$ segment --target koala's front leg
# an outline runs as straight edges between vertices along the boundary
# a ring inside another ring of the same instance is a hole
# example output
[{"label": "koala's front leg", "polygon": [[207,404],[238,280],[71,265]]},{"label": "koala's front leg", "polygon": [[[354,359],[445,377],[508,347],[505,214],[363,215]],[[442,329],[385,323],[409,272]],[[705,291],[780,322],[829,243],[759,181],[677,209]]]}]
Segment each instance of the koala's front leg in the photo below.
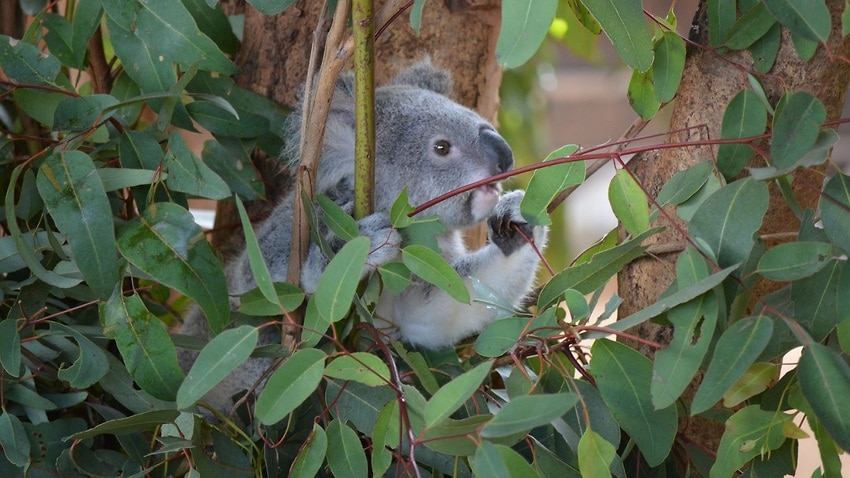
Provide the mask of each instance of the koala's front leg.
[{"label": "koala's front leg", "polygon": [[[402,238],[398,231],[394,229],[386,213],[378,212],[357,221],[360,230],[360,234],[370,239],[370,252],[367,258],[367,263],[361,274],[361,278],[365,277],[369,272],[386,263],[398,259]],[[319,278],[324,271],[329,261],[318,245],[311,244],[306,261],[302,269],[301,284],[304,291],[310,293],[315,292]],[[333,251],[337,252],[344,246],[345,242],[330,232],[325,235],[326,241]]]},{"label": "koala's front leg", "polygon": [[[532,227],[522,218],[519,208],[524,192],[514,191],[506,194],[501,198],[488,221],[490,232],[490,243],[477,251],[457,256],[452,265],[473,292],[468,279],[473,277],[487,285],[508,302],[515,304],[530,290],[539,262],[538,252],[513,228],[518,226],[528,238],[532,239],[538,250],[542,250],[546,243],[547,227]],[[431,348],[449,346],[470,335],[478,332],[496,318],[496,311],[479,303],[465,304],[458,302],[441,290],[429,284],[418,283],[409,287],[398,297],[386,293],[379,301],[377,316],[392,325],[386,329],[395,337],[420,346]]]}]

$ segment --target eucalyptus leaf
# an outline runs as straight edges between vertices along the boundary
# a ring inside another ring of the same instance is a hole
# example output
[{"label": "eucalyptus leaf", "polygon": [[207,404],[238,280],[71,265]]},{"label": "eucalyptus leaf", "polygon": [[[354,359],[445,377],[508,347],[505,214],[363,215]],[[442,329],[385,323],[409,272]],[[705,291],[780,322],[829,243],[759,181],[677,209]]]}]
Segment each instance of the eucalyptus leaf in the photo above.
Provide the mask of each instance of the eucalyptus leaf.
[{"label": "eucalyptus leaf", "polygon": [[[547,225],[551,224],[547,211],[548,205],[559,192],[568,187],[578,185],[585,179],[586,170],[585,161],[577,161],[554,165],[551,165],[535,171],[529,183],[520,205],[520,211],[526,221],[533,225]],[[561,147],[549,154],[544,161],[548,161],[569,156],[578,150],[578,146],[570,144]]]},{"label": "eucalyptus leaf", "polygon": [[684,69],[686,49],[684,40],[674,31],[666,31],[654,47],[655,59],[652,66],[652,76],[655,88],[656,99],[661,103],[666,103],[672,100],[678,89]]},{"label": "eucalyptus leaf", "polygon": [[826,42],[831,28],[831,15],[824,1],[820,0],[763,0],[765,7],[786,27],[793,33],[813,42]]},{"label": "eucalyptus leaf", "polygon": [[608,190],[608,198],[615,215],[629,234],[636,236],[649,229],[649,207],[645,193],[630,172],[624,169],[619,169],[610,183]]},{"label": "eucalyptus leaf", "polygon": [[356,432],[345,424],[336,419],[327,426],[327,437],[328,441],[327,458],[330,468],[334,475],[354,478],[361,477],[365,478],[368,474],[368,465],[364,451]]},{"label": "eucalyptus leaf", "polygon": [[609,38],[623,61],[630,67],[639,72],[646,72],[652,65],[654,58],[651,38],[643,14],[643,7],[640,0],[581,0],[584,5],[599,23]]},{"label": "eucalyptus leaf", "polygon": [[42,52],[33,44],[4,35],[0,35],[0,56],[4,73],[11,81],[23,84],[32,84],[53,86],[61,68],[61,63],[56,57]]},{"label": "eucalyptus leaf", "polygon": [[426,246],[414,244],[402,248],[402,261],[408,269],[422,279],[440,288],[459,302],[470,304],[471,299],[466,285],[455,270],[448,264],[444,258]]},{"label": "eucalyptus leaf", "polygon": [[515,0],[502,3],[502,25],[496,45],[496,54],[498,63],[502,66],[509,68],[515,68],[527,62],[539,48],[555,15],[557,4],[557,0]]},{"label": "eucalyptus leaf", "polygon": [[801,389],[806,400],[811,406],[820,422],[838,446],[845,450],[850,448],[850,403],[847,399],[850,388],[850,367],[844,359],[834,351],[819,343],[812,343],[804,347],[798,371],[798,375]]},{"label": "eucalyptus leaf", "polygon": [[[744,89],[732,99],[724,112],[721,128],[721,139],[742,139],[760,135],[764,133],[767,125],[767,111],[753,90]],[[720,144],[718,151],[717,162],[719,171],[727,178],[733,178],[739,174],[750,160],[755,152],[749,144]]]},{"label": "eucalyptus leaf", "polygon": [[428,425],[435,425],[446,419],[462,405],[475,391],[489,374],[492,364],[488,361],[481,364],[455,378],[450,382],[442,386],[431,398],[428,402],[425,409],[425,420]]},{"label": "eucalyptus leaf", "polygon": [[255,408],[256,417],[264,424],[269,425],[279,422],[311,395],[315,392],[322,378],[324,369],[325,353],[317,349],[303,349],[290,356],[269,378],[263,390],[258,397]]}]

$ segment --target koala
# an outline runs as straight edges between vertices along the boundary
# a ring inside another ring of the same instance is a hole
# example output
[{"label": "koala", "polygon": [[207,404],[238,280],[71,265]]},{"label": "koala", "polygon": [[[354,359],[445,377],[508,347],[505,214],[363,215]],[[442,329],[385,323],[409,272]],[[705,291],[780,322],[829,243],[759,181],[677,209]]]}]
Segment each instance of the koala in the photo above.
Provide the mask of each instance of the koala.
[{"label": "koala", "polygon": [[[411,204],[419,204],[460,187],[512,169],[513,152],[492,125],[471,110],[450,99],[452,82],[448,74],[426,60],[411,66],[375,92],[375,213],[358,221],[361,234],[371,239],[371,246],[363,276],[384,263],[400,259],[401,235],[391,227],[388,211],[401,192],[406,189]],[[446,200],[425,211],[437,215],[446,226],[446,232],[436,238],[443,255],[466,282],[475,277],[511,303],[518,303],[531,288],[539,262],[538,254],[516,229],[532,240],[539,251],[546,246],[547,228],[531,226],[522,218],[519,207],[524,193],[518,190],[502,194],[499,185],[486,185]],[[384,290],[375,309],[376,327],[391,337],[425,349],[445,347],[481,330],[496,318],[496,311],[479,303],[462,304],[435,286],[416,279],[401,295]],[[354,147],[354,115],[353,74],[344,74],[335,87],[316,179],[316,194],[325,194],[349,213],[353,208]],[[274,281],[286,282],[295,195],[291,191],[256,229],[256,235]],[[206,398],[214,407],[226,410],[230,395],[252,385],[270,364],[268,359],[253,359],[241,373],[234,373]],[[247,256],[244,251],[225,267],[233,309],[238,305],[238,297],[256,287]],[[306,293],[314,292],[319,278],[328,261],[318,245],[311,244],[299,283]],[[466,250],[461,231],[486,221],[489,232],[489,243],[477,251]],[[301,114],[300,108],[291,115],[287,132],[293,146],[283,152],[291,167],[297,167]],[[196,310],[186,318],[180,332],[208,339],[209,334],[203,314]],[[332,249],[338,250],[344,243],[328,231],[322,231]],[[185,369],[194,361],[193,353],[182,351],[180,359]]]}]

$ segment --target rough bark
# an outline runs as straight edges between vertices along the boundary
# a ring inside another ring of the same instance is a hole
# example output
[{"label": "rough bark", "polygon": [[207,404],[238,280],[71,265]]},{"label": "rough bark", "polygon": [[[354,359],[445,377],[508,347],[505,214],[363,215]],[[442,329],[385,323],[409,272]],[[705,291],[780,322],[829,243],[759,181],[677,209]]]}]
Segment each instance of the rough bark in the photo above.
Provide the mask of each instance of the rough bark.
[{"label": "rough bark", "polygon": [[[703,0],[694,19],[690,40],[699,46],[689,46],[683,79],[677,95],[669,129],[669,142],[685,142],[719,138],[723,112],[734,95],[748,86],[745,72],[756,72],[749,52],[720,52],[709,49],[706,4]],[[850,72],[846,60],[850,44],[841,37],[841,15],[844,5],[843,0],[827,0],[833,19],[833,29],[827,45],[832,57],[821,44],[811,61],[802,63],[794,50],[789,32],[783,29],[782,45],[775,64],[768,75],[759,75],[768,96],[773,104],[787,91],[807,91],[814,95],[826,106],[828,119],[839,118],[844,103]],[[619,312],[622,318],[653,304],[674,279],[677,252],[636,260],[618,276],[619,295],[625,300]],[[654,197],[672,175],[701,161],[715,157],[717,147],[695,146],[653,152],[634,159],[629,166]],[[761,230],[761,235],[799,231],[799,221],[786,206],[775,186],[771,185],[770,206]],[[716,451],[724,426],[706,420],[685,418],[680,424],[680,432],[690,440]],[[666,230],[652,239],[653,243],[672,243],[684,240],[680,232],[685,225],[679,221],[672,224],[660,215],[656,225],[666,226]],[[633,331],[642,337],[664,344],[672,339],[672,328],[647,323]],[[795,181],[794,191],[802,207],[815,208],[818,194]],[[763,281],[755,286],[754,295],[761,296],[784,285]],[[822,182],[822,172],[808,171],[806,180],[818,185]],[[693,386],[683,398],[689,402],[696,390]],[[636,345],[639,350],[650,356],[655,351]],[[766,242],[766,247],[771,247],[777,243]]]},{"label": "rough bark", "polygon": [[[496,0],[448,0],[426,2],[419,36],[411,28],[407,13],[400,15],[376,40],[376,84],[382,84],[405,66],[428,55],[434,63],[451,71],[454,79],[456,100],[476,110],[485,118],[495,121],[498,104],[498,91],[501,80],[501,70],[495,62],[495,46],[500,24],[500,2]],[[299,1],[278,16],[265,16],[250,7],[245,7],[238,2],[230,6],[235,12],[244,7],[245,19],[244,38],[236,59],[240,72],[236,79],[238,84],[290,108],[295,105],[296,92],[305,79],[314,32],[318,25],[323,1]],[[257,155],[253,158],[262,178],[266,178],[268,201],[250,204],[249,211],[252,217],[262,217],[287,188],[288,183],[276,159]],[[223,201],[218,207],[216,226],[239,224],[233,204]],[[229,243],[236,229],[224,228],[212,238],[217,247]]]}]

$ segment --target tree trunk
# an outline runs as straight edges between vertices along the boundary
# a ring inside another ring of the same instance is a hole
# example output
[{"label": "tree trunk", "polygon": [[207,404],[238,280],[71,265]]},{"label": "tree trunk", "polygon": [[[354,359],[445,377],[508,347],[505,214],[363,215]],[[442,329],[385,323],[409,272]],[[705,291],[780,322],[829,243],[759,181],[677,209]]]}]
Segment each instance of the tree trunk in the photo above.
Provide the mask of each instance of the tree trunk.
[{"label": "tree trunk", "polygon": [[[669,142],[696,141],[719,138],[723,113],[730,100],[743,89],[748,87],[746,72],[756,72],[749,50],[719,53],[710,49],[706,1],[702,1],[694,19],[690,40],[696,44],[689,47],[682,83],[678,91],[669,129]],[[841,37],[843,0],[828,0],[833,26],[827,46],[830,52],[821,45],[811,60],[804,64],[797,56],[788,31],[783,28],[781,49],[769,75],[759,75],[768,97],[773,104],[787,91],[806,91],[817,97],[826,107],[828,120],[840,117],[850,76],[850,66],[839,58],[847,58],[850,44]],[[675,263],[679,253],[670,253],[635,261],[618,276],[619,295],[625,300],[619,311],[620,317],[625,317],[654,303],[674,279]],[[695,146],[653,152],[631,160],[629,167],[651,195],[655,196],[672,175],[701,161],[716,157],[716,147]],[[770,206],[760,231],[761,235],[799,231],[799,219],[787,208],[775,184],[770,185]],[[680,424],[680,434],[715,451],[723,431],[723,425],[698,418],[683,418]],[[631,331],[642,337],[664,344],[672,338],[672,328],[646,323]],[[655,225],[666,226],[666,230],[650,240],[655,243],[671,243],[685,240],[677,231],[687,227],[680,221],[673,225],[660,215]],[[794,182],[794,192],[802,207],[815,209],[818,193],[802,186],[798,180]],[[762,296],[785,285],[761,280],[755,287],[753,295]],[[818,185],[822,179],[816,171],[807,171],[807,180]],[[689,402],[693,397],[700,376],[682,398]],[[638,344],[631,345],[651,357],[654,351]],[[768,249],[778,242],[765,242]],[[668,208],[674,217],[675,210]]]},{"label": "tree trunk", "polygon": [[[495,62],[495,47],[500,25],[500,2],[496,0],[428,1],[424,8],[419,36],[411,28],[407,13],[400,15],[376,40],[376,84],[383,84],[402,68],[419,59],[429,56],[435,64],[450,71],[454,79],[455,100],[478,111],[485,118],[495,122],[498,105],[498,92],[501,79],[501,69]],[[238,84],[290,108],[294,107],[298,89],[305,80],[314,33],[318,25],[323,2],[299,0],[280,15],[266,16],[239,2],[229,5],[231,12],[245,10],[244,38],[236,60],[240,72],[236,79]],[[276,179],[266,184],[268,201],[248,204],[249,215],[256,218],[264,217],[290,185],[276,159],[257,154],[253,159],[261,177]],[[220,202],[217,209],[216,226],[240,223],[232,202]],[[217,247],[239,240],[238,228],[220,229],[212,238]]]}]

